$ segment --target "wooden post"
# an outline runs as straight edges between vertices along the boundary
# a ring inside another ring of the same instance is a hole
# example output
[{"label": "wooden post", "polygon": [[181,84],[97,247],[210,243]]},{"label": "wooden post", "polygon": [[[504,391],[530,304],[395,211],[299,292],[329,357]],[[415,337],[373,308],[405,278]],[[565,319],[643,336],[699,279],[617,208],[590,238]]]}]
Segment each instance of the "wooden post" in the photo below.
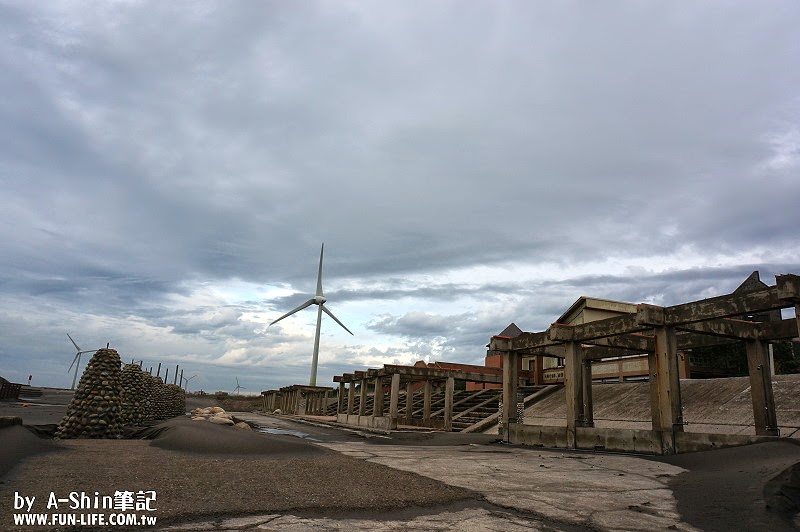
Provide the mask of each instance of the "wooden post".
[{"label": "wooden post", "polygon": [[391,382],[390,403],[390,409],[389,416],[392,421],[392,423],[396,423],[398,416],[398,411],[400,387],[400,373],[392,374]]},{"label": "wooden post", "polygon": [[[654,354],[656,370],[655,381],[655,389],[651,382],[651,411],[658,411],[658,415],[653,414],[654,419],[658,418],[658,426],[653,429],[661,433],[662,453],[667,454],[675,454],[677,451],[675,447],[675,432],[683,432],[683,422],[677,354],[677,346],[675,332],[672,327],[656,327],[655,332],[655,350]],[[655,399],[652,395],[655,390]]]},{"label": "wooden post", "polygon": [[340,414],[345,413],[343,409],[344,405],[344,400],[345,382],[339,382],[338,394],[337,403],[337,415]]},{"label": "wooden post", "polygon": [[173,385],[175,385],[177,381],[179,365],[177,363],[176,366],[173,382]]},{"label": "wooden post", "polygon": [[767,349],[762,341],[756,340],[747,340],[746,348],[755,426],[756,435],[764,435],[779,436],[780,432],[778,427],[773,392],[771,374]]},{"label": "wooden post", "polygon": [[587,358],[582,347],[582,379],[583,419],[583,426],[588,427],[594,427],[593,414],[592,378],[592,360]]},{"label": "wooden post", "polygon": [[445,394],[444,421],[444,430],[449,432],[452,431],[453,406],[454,384],[455,378],[451,376],[446,379]]},{"label": "wooden post", "polygon": [[506,442],[510,441],[510,423],[516,423],[517,419],[516,414],[516,408],[518,388],[518,356],[513,351],[506,351],[502,353],[503,359],[503,369],[502,418],[503,434],[501,435]]},{"label": "wooden post", "polygon": [[538,355],[533,358],[534,366],[533,372],[534,374],[534,385],[540,385],[544,384],[543,374],[544,368],[544,356]]},{"label": "wooden post", "polygon": [[373,417],[383,417],[383,405],[384,393],[382,381],[382,377],[376,377],[374,381],[374,390]]},{"label": "wooden post", "polygon": [[156,376],[158,377],[160,376],[161,362],[159,362],[158,365]]},{"label": "wooden post", "polygon": [[355,396],[355,381],[351,380],[348,385],[348,393],[347,408],[346,415],[353,415],[355,412],[354,408]]},{"label": "wooden post", "polygon": [[[564,374],[564,381],[566,400],[567,447],[577,448],[576,426],[578,426],[582,423],[583,411],[582,390],[581,380],[583,375],[581,365],[581,346],[576,342],[570,341],[565,343],[565,354],[564,361],[565,365]],[[579,416],[582,420],[579,424]]]},{"label": "wooden post", "polygon": [[366,379],[360,379],[360,398],[358,416],[365,416],[366,414],[367,385],[366,387],[367,382]]},{"label": "wooden post", "polygon": [[413,415],[413,402],[414,386],[414,382],[410,380],[406,386],[406,423],[410,425],[412,423]]},{"label": "wooden post", "polygon": [[423,419],[425,427],[430,425],[431,411],[431,404],[432,384],[430,380],[425,380],[424,387]]}]

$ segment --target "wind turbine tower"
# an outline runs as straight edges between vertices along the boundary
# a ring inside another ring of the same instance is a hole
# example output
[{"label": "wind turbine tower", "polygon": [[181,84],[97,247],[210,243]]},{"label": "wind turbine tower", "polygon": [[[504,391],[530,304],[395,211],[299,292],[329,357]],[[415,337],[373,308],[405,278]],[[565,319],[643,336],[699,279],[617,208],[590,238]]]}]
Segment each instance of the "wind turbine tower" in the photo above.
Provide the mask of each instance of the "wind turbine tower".
[{"label": "wind turbine tower", "polygon": [[318,360],[320,338],[321,320],[323,311],[327,314],[349,333],[354,334],[339,320],[333,314],[324,304],[327,301],[323,294],[322,283],[322,270],[323,264],[324,242],[321,249],[318,273],[316,293],[314,297],[287,313],[275,320],[270,325],[274,324],[287,317],[314,304],[318,306],[317,313],[317,317],[311,373],[309,383],[310,386],[316,386],[316,379]]},{"label": "wind turbine tower", "polygon": [[74,391],[80,364],[81,355],[84,353],[96,352],[98,350],[81,350],[81,349],[70,335],[68,332],[67,334],[68,337],[77,350],[75,357],[73,359],[72,363],[67,371],[68,373],[75,365],[75,369],[71,389]]}]

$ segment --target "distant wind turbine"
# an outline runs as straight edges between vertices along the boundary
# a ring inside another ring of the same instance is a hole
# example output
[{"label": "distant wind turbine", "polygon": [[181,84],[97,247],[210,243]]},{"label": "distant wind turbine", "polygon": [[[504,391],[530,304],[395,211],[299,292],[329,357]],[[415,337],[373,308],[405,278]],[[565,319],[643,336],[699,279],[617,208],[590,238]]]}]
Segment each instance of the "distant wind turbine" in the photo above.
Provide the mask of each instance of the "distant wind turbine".
[{"label": "distant wind turbine", "polygon": [[336,321],[339,325],[352,335],[354,334],[340,321],[334,315],[324,304],[327,301],[323,294],[322,285],[322,268],[323,264],[324,242],[321,249],[318,273],[317,285],[315,297],[311,299],[275,320],[270,325],[274,324],[287,317],[314,304],[318,305],[315,337],[311,372],[309,386],[316,386],[316,379],[318,360],[321,323],[321,319],[323,311]]},{"label": "distant wind turbine", "polygon": [[68,373],[72,368],[74,364],[75,368],[74,375],[73,379],[71,389],[75,390],[75,386],[79,369],[81,356],[84,353],[95,352],[98,350],[81,350],[81,349],[70,335],[68,332],[67,335],[68,337],[77,350],[75,357],[73,359],[72,363],[67,371]]},{"label": "distant wind turbine", "polygon": [[238,395],[239,390],[243,389],[247,389],[245,387],[241,387],[238,380],[238,376],[236,379],[236,387],[233,392],[236,395]]}]

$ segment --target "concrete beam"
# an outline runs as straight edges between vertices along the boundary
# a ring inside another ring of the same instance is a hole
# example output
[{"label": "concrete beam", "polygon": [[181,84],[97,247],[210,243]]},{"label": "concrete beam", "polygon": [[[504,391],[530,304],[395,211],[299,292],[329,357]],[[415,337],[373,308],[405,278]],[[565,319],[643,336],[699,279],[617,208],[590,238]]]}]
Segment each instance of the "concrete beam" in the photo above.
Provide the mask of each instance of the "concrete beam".
[{"label": "concrete beam", "polygon": [[796,318],[791,318],[779,321],[771,322],[761,322],[761,340],[786,340],[800,337],[800,330],[799,323],[800,314],[798,312],[800,305],[796,306]]},{"label": "concrete beam", "polygon": [[358,413],[359,416],[365,416],[366,414],[367,391],[366,380],[362,379],[360,382],[359,406]]},{"label": "concrete beam", "polygon": [[392,420],[397,420],[398,416],[399,405],[400,383],[400,374],[394,374],[391,379],[390,398],[390,409],[389,415]]},{"label": "concrete beam", "polygon": [[634,351],[637,353],[644,353],[654,350],[653,336],[635,333],[591,340],[582,342],[587,344],[618,349],[624,349],[630,351]]},{"label": "concrete beam", "polygon": [[785,275],[780,275],[776,276],[776,287],[777,295],[780,300],[794,304],[800,303],[800,276],[790,274]]},{"label": "concrete beam", "polygon": [[455,380],[453,377],[449,377],[446,382],[445,391],[444,421],[444,430],[449,432],[452,431],[453,407],[454,384]]},{"label": "concrete beam", "polygon": [[653,416],[654,421],[653,430],[660,432],[663,454],[675,454],[674,433],[683,431],[683,422],[677,352],[677,345],[674,328],[668,327],[660,327],[655,330],[655,354],[648,360],[655,363],[655,368],[650,367],[651,379],[651,409],[655,412]]},{"label": "concrete beam", "polygon": [[373,417],[383,417],[384,414],[383,409],[384,392],[382,380],[382,377],[379,376],[374,379],[374,386],[373,409]]},{"label": "concrete beam", "polygon": [[349,416],[354,414],[356,412],[354,411],[355,389],[354,382],[351,381],[348,386],[348,398],[346,414]]},{"label": "concrete beam", "polygon": [[408,377],[415,377],[420,379],[437,380],[445,380],[450,377],[460,380],[473,381],[471,382],[502,383],[502,373],[500,369],[487,367],[484,372],[469,372],[453,370],[446,370],[427,368],[409,366],[391,365],[384,365],[384,375],[390,375],[396,373]]},{"label": "concrete beam", "polygon": [[[779,297],[775,286],[762,290],[744,293],[735,293],[673,306],[665,308],[664,326],[677,326],[700,321],[721,318],[740,316],[752,313],[780,309],[787,306],[787,302]],[[784,294],[787,298],[794,297],[794,288],[784,284]]]},{"label": "concrete beam", "polygon": [[583,416],[582,383],[582,373],[581,347],[579,343],[573,341],[565,344],[565,354],[564,383],[566,403],[566,425],[567,445],[571,448],[575,448],[576,442],[576,427],[582,423]]},{"label": "concrete beam", "polygon": [[764,342],[758,341],[747,341],[746,346],[751,395],[753,407],[755,430],[757,435],[763,435],[780,436],[777,422],[768,352]]},{"label": "concrete beam", "polygon": [[406,415],[405,419],[407,424],[411,424],[413,417],[413,402],[414,386],[413,382],[409,381],[406,385]]},{"label": "concrete beam", "polygon": [[676,326],[678,329],[693,332],[722,337],[747,340],[748,339],[754,340],[759,338],[761,334],[761,326],[759,323],[729,318],[720,318],[722,319],[707,320],[698,322],[688,323]]},{"label": "concrete beam", "polygon": [[502,436],[505,441],[509,441],[510,429],[510,423],[517,423],[516,406],[519,381],[518,368],[518,355],[512,351],[507,351],[503,353],[503,367],[502,418]]},{"label": "concrete beam", "polygon": [[432,385],[431,381],[427,380],[424,383],[424,390],[423,413],[423,423],[428,424],[431,418],[431,405]]}]

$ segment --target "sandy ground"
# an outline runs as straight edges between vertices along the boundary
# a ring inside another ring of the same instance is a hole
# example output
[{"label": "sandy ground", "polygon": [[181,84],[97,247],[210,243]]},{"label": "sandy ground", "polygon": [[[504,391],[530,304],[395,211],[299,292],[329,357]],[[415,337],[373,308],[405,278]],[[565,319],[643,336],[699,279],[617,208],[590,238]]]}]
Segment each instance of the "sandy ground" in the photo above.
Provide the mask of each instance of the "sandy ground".
[{"label": "sandy ground", "polygon": [[[44,502],[52,491],[59,497],[67,497],[71,491],[113,495],[117,490],[138,491],[157,490],[158,522],[162,525],[190,520],[250,515],[260,512],[314,511],[329,514],[366,510],[370,511],[445,504],[476,498],[472,492],[410,473],[353,459],[290,436],[264,435],[207,423],[178,418],[165,423],[152,440],[66,440],[50,443],[44,454],[31,454],[4,477],[0,497],[0,530],[16,530],[10,521],[14,491],[24,491],[24,495]],[[23,447],[29,439],[21,426],[0,430],[0,446],[24,438]]]}]

